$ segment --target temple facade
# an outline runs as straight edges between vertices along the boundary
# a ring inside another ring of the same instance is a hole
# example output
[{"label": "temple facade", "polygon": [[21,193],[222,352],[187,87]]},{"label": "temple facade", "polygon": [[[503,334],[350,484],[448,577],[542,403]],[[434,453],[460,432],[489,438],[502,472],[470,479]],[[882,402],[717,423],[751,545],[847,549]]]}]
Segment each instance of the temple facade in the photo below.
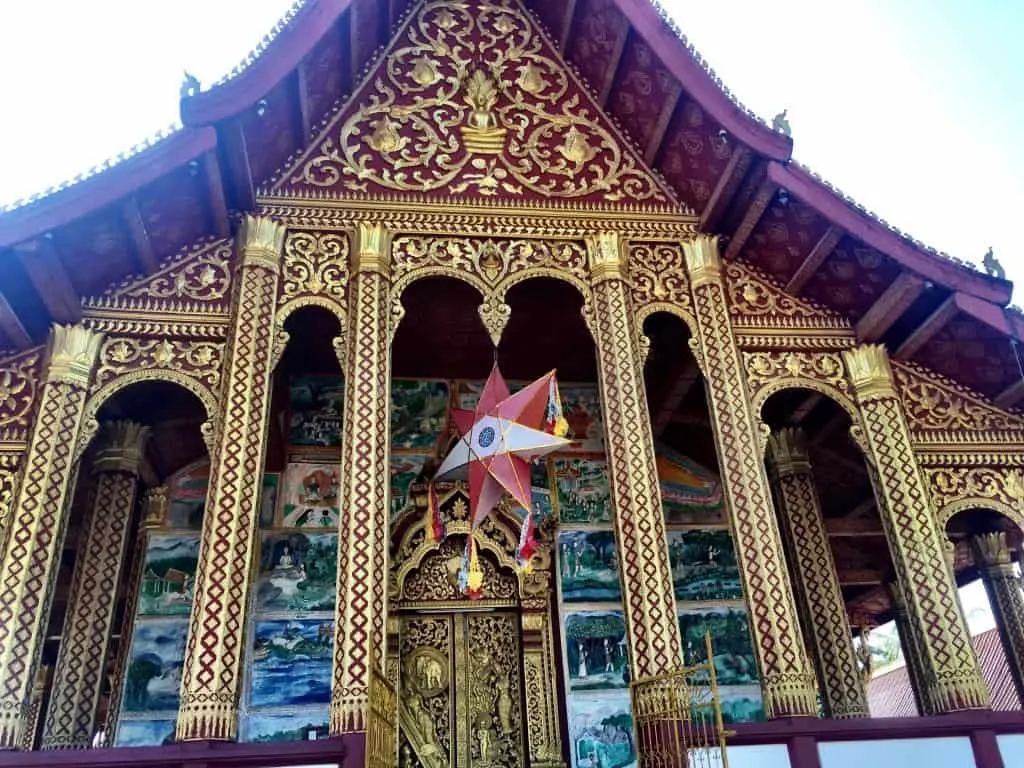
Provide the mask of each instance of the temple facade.
[{"label": "temple facade", "polygon": [[[1024,527],[1024,314],[1009,306],[1012,284],[931,249],[887,225],[794,161],[785,119],[769,128],[737,103],[658,7],[641,0],[310,0],[295,7],[243,66],[212,86],[182,88],[182,127],[86,177],[0,212],[0,765],[332,765],[414,768],[615,768],[693,765],[835,768],[877,760],[948,767],[1007,768],[1024,762],[1024,599],[1018,563]],[[495,364],[514,388],[555,369],[569,442],[531,467],[530,511],[504,499],[481,526],[471,526],[467,484],[432,479],[458,434],[451,411],[474,408]],[[872,633],[893,621],[917,716],[871,717]],[[983,675],[956,588],[981,578],[996,618],[1004,675]],[[483,584],[471,600],[458,579],[467,537],[473,537]],[[537,538],[532,557],[517,557],[525,527]],[[698,744],[688,724],[708,724]]]}]

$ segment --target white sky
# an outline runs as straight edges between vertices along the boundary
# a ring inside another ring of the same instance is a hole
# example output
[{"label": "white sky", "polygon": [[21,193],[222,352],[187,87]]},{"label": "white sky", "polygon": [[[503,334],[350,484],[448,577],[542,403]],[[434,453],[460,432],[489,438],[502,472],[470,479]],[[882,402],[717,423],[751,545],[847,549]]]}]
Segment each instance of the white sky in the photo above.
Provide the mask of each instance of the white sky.
[{"label": "white sky", "polygon": [[[977,263],[990,244],[1013,279],[1024,280],[1024,253],[1015,232],[1024,197],[1024,45],[1024,3],[1013,0],[770,0],[664,0],[690,39],[743,102],[767,119],[787,107],[795,141],[795,156],[892,223],[940,249]],[[176,120],[182,71],[187,68],[208,85],[242,58],[291,4],[286,0],[43,0],[5,3],[0,24],[0,205],[41,190],[120,152]]]}]

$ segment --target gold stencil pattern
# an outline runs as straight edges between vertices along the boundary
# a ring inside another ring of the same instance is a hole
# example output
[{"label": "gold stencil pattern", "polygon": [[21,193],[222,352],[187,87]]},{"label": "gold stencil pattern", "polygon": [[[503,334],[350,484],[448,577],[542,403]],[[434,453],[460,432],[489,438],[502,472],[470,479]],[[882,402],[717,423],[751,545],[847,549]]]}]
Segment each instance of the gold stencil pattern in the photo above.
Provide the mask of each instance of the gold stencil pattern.
[{"label": "gold stencil pattern", "polygon": [[188,642],[184,658],[181,704],[177,725],[178,740],[232,740],[236,738],[244,619],[254,543],[270,396],[270,365],[278,284],[277,258],[283,241],[284,227],[276,223],[247,217],[239,234],[244,248],[234,305],[233,325],[226,355],[222,396],[223,427],[213,457]]},{"label": "gold stencil pattern", "polygon": [[976,563],[981,567],[982,576],[1006,653],[1007,660],[1018,695],[1024,694],[1024,591],[1014,569],[1005,533],[998,532],[978,535],[971,541]]},{"label": "gold stencil pattern", "polygon": [[804,628],[808,632],[826,714],[834,718],[856,718],[869,716],[866,694],[859,672],[841,588],[832,555],[803,435],[796,430],[784,429],[772,435],[769,442],[780,516],[800,606],[804,612]]},{"label": "gold stencil pattern", "polygon": [[751,612],[751,629],[762,675],[765,711],[769,718],[816,714],[814,675],[805,651],[771,497],[749,398],[742,377],[735,374],[742,369],[741,357],[733,334],[717,248],[717,238],[702,236],[684,244],[697,314],[697,333],[708,384],[709,405],[720,458],[722,483],[731,517],[742,578]]}]

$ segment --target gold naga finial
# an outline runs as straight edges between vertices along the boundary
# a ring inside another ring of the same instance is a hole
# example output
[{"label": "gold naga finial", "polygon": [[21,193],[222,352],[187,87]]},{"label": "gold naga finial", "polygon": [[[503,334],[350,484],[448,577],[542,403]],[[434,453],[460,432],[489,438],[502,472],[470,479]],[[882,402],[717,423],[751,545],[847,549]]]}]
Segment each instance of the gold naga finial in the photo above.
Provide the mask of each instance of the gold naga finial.
[{"label": "gold naga finial", "polygon": [[475,69],[465,82],[463,99],[471,109],[467,125],[461,127],[461,132],[467,150],[471,152],[490,154],[499,154],[504,147],[506,129],[500,126],[493,111],[498,99],[498,87],[493,78],[489,76],[481,69]]}]

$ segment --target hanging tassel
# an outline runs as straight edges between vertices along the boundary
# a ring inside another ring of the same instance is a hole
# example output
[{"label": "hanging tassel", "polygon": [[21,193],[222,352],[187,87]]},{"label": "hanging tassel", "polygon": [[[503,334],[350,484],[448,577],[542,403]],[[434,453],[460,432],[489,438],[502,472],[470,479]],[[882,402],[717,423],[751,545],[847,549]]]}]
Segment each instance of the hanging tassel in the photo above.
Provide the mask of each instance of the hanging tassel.
[{"label": "hanging tassel", "polygon": [[516,552],[516,559],[519,566],[523,572],[528,573],[532,570],[532,557],[536,549],[535,534],[535,530],[533,518],[533,509],[527,509],[523,522],[520,533],[519,543]]},{"label": "hanging tassel", "polygon": [[478,600],[482,595],[483,574],[479,564],[474,535],[471,531],[468,537],[458,578],[460,590],[471,600]]},{"label": "hanging tassel", "polygon": [[440,505],[437,492],[433,482],[431,481],[428,486],[428,508],[427,535],[428,539],[433,543],[440,543],[446,538],[446,531],[443,518],[441,514]]},{"label": "hanging tassel", "polygon": [[549,395],[545,415],[545,422],[544,431],[559,437],[564,437],[568,434],[569,426],[564,414],[556,378],[552,376],[549,383]]}]

